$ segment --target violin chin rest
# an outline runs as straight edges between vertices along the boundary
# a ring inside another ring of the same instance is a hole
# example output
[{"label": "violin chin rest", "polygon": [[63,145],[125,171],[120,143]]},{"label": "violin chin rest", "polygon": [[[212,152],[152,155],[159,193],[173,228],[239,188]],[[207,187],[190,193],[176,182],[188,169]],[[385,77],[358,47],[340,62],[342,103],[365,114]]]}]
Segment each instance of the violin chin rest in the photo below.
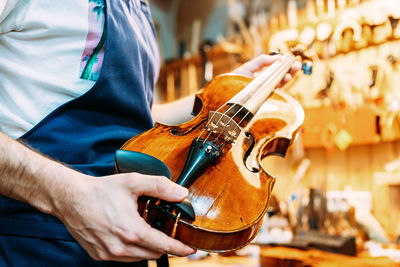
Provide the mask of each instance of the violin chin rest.
[{"label": "violin chin rest", "polygon": [[116,150],[115,155],[115,161],[117,172],[122,173],[135,172],[143,174],[148,175],[164,176],[171,179],[171,173],[168,167],[160,160],[150,155],[138,152],[125,150]]},{"label": "violin chin rest", "polygon": [[[171,173],[168,167],[160,160],[150,155],[138,152],[133,151],[121,150],[116,150],[115,155],[115,162],[118,173],[124,173],[135,172],[143,174],[148,175],[164,176],[171,179]],[[172,206],[176,211],[181,213],[181,216],[192,221],[196,220],[195,219],[195,214],[194,209],[191,203],[187,200],[183,200],[182,202],[168,202],[168,205]]]}]

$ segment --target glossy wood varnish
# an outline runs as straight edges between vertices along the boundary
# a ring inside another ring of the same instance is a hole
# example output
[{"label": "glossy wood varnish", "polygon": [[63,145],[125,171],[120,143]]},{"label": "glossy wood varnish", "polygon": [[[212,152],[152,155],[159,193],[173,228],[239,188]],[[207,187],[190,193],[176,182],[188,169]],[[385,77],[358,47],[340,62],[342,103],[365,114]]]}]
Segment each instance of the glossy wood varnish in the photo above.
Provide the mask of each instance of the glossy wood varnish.
[{"label": "glossy wood varnish", "polygon": [[[284,94],[277,94],[270,98],[248,124],[234,144],[228,144],[222,147],[223,154],[212,166],[207,168],[197,180],[190,186],[188,199],[193,205],[196,215],[196,220],[191,222],[181,217],[176,230],[175,238],[195,248],[210,251],[227,251],[240,248],[249,243],[256,235],[261,225],[263,217],[267,209],[271,191],[276,180],[262,169],[260,162],[263,157],[273,154],[284,154],[302,123],[304,118],[303,110],[296,101]],[[173,182],[179,176],[184,165],[192,141],[201,135],[208,116],[209,111],[215,111],[249,83],[251,79],[246,77],[233,75],[216,76],[197,96],[201,106],[196,117],[189,121],[180,125],[169,126],[156,123],[153,128],[129,140],[121,149],[145,153],[153,156],[164,162],[170,169]],[[146,220],[152,225],[161,219],[164,224],[162,231],[171,236],[176,218],[174,214],[162,214],[158,209],[151,206]],[[254,139],[253,146],[246,136],[245,132],[251,133]],[[246,153],[252,146],[253,148],[245,163],[244,158]],[[140,201],[139,212],[143,215],[144,203]],[[204,131],[202,137],[206,137]]]}]

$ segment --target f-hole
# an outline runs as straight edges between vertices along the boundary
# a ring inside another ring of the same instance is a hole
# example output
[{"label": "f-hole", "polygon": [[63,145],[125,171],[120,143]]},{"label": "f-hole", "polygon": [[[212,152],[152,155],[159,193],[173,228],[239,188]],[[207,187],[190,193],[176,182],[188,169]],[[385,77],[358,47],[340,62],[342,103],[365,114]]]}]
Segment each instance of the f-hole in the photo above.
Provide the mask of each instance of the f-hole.
[{"label": "f-hole", "polygon": [[256,167],[249,168],[249,164],[247,164],[247,160],[249,157],[254,148],[255,144],[255,142],[254,138],[251,133],[247,132],[246,131],[245,136],[250,140],[250,144],[245,154],[243,159],[243,163],[249,171],[255,173],[259,172],[259,169],[255,168]]},{"label": "f-hole", "polygon": [[207,120],[208,119],[204,119],[204,120],[200,122],[200,123],[196,125],[192,128],[189,129],[185,131],[179,131],[176,129],[172,129],[170,132],[170,134],[178,136],[182,136],[188,134],[196,129],[200,126],[204,124]]}]

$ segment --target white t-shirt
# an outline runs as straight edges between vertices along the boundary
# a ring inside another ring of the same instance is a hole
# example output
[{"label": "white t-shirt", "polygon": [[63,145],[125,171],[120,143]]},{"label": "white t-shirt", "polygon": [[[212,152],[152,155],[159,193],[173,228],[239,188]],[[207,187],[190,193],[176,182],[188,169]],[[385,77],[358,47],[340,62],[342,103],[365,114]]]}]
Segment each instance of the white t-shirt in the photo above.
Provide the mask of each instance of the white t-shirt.
[{"label": "white t-shirt", "polygon": [[32,128],[45,117],[59,106],[87,92],[94,84],[100,70],[103,56],[99,55],[100,60],[95,60],[98,66],[93,67],[93,76],[81,78],[82,71],[91,53],[98,43],[104,24],[104,13],[101,9],[103,1],[83,0],[0,0],[0,131],[14,138],[18,138]]}]

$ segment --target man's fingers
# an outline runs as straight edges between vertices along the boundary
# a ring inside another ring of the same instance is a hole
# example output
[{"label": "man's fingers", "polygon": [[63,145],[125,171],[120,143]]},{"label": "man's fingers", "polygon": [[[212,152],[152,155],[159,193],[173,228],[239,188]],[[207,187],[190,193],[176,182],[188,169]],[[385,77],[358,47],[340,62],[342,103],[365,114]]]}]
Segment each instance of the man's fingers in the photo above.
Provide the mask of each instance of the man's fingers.
[{"label": "man's fingers", "polygon": [[111,247],[108,252],[100,255],[100,259],[109,261],[130,262],[134,262],[142,260],[154,260],[159,258],[163,254],[160,252],[156,252],[140,246],[136,245],[128,244],[130,245],[122,244],[117,246]]},{"label": "man's fingers", "polygon": [[[259,56],[244,64],[238,68],[231,72],[234,74],[245,75],[245,76],[254,77],[255,74],[260,71],[264,68],[271,65],[273,63],[282,56],[280,55],[272,55],[274,56],[264,54]],[[297,71],[301,69],[301,62],[297,61],[296,61],[291,68],[289,72],[292,78],[293,77]],[[283,82],[285,83],[289,80],[285,80]]]},{"label": "man's fingers", "polygon": [[292,79],[292,75],[289,73],[287,73],[284,77],[284,79],[282,81],[283,85],[284,84],[288,82]]},{"label": "man's fingers", "polygon": [[296,73],[296,72],[300,70],[302,66],[302,63],[300,61],[296,61],[292,66],[289,72],[292,75],[290,76],[294,76]]},{"label": "man's fingers", "polygon": [[170,237],[160,231],[150,227],[141,217],[140,220],[135,225],[141,224],[140,227],[143,227],[141,231],[131,236],[125,236],[123,241],[127,244],[131,243],[138,244],[141,246],[154,251],[154,252],[164,254],[166,253],[178,256],[186,256],[192,254],[197,251],[185,245],[181,242]]},{"label": "man's fingers", "polygon": [[[181,201],[187,197],[188,193],[187,189],[178,185],[165,177],[159,176],[154,176],[142,175],[144,176],[132,178],[128,180],[129,187],[135,194],[142,195],[159,198],[164,200],[173,202],[177,202]],[[137,174],[131,174],[134,175],[139,175]]]},{"label": "man's fingers", "polygon": [[243,65],[236,69],[230,73],[242,75],[253,77],[255,73],[259,71],[263,68],[270,65],[282,56],[276,55],[272,56],[264,54],[263,54],[243,64]]},{"label": "man's fingers", "polygon": [[263,68],[270,65],[282,56],[280,55],[272,55],[274,56],[263,54],[258,56],[252,60],[248,62],[243,65],[246,69],[253,73],[260,71]]}]

